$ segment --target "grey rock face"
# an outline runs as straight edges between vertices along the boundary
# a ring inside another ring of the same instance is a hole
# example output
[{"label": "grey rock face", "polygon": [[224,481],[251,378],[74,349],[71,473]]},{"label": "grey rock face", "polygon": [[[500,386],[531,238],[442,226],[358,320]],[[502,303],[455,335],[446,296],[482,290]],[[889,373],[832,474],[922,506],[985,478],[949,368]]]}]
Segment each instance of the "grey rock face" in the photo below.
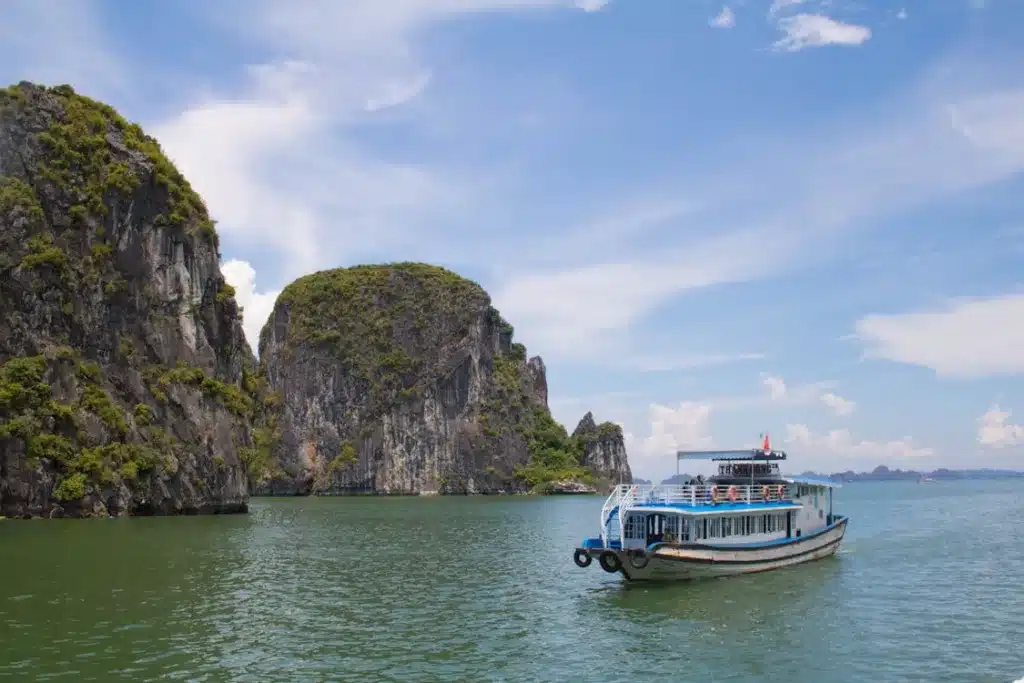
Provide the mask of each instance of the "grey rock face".
[{"label": "grey rock face", "polygon": [[590,411],[580,421],[572,436],[582,444],[583,450],[581,465],[590,469],[602,483],[605,489],[616,484],[628,484],[633,482],[621,427],[608,421],[597,425]]},{"label": "grey rock face", "polygon": [[244,338],[233,293],[220,274],[216,234],[201,201],[150,138],[103,105],[78,96],[65,86],[49,89],[23,84],[0,91],[0,309],[5,324],[0,329],[0,514],[10,517],[245,512],[248,498],[245,456],[252,442],[254,361]]},{"label": "grey rock face", "polygon": [[530,461],[527,436],[538,414],[548,415],[545,369],[540,357],[526,359],[524,346],[512,343],[512,329],[490,305],[489,297],[478,286],[444,270],[422,264],[396,264],[327,271],[300,279],[283,292],[261,336],[260,357],[270,387],[281,395],[280,442],[275,451],[275,469],[253,483],[257,495],[485,493],[522,490],[524,485],[513,476],[515,468]]}]

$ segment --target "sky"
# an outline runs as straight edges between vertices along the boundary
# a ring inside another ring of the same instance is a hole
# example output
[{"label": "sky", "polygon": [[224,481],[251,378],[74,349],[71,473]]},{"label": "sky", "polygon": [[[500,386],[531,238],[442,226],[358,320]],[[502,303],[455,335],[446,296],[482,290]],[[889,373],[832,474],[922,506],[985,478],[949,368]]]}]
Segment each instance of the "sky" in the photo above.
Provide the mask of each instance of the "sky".
[{"label": "sky", "polygon": [[78,91],[111,104],[152,133],[205,199],[221,234],[222,271],[238,291],[247,336],[254,347],[279,290],[304,272],[363,263],[414,260],[443,265],[482,284],[530,352],[546,361],[552,412],[571,431],[586,412],[622,424],[634,475],[657,480],[674,472],[677,449],[750,447],[764,431],[789,454],[788,471],[913,467],[1024,467],[1024,16],[1024,3],[1011,0],[501,0],[166,0],[5,0],[0,6],[0,72],[6,82],[71,83]]}]

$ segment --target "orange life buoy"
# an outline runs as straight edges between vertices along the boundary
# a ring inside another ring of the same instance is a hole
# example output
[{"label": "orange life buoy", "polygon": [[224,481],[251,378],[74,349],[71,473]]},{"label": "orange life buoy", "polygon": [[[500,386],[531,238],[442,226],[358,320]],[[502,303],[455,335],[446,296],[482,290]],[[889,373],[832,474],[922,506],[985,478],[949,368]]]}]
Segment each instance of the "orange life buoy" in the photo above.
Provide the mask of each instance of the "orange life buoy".
[{"label": "orange life buoy", "polygon": [[785,494],[785,487],[781,485],[777,486],[777,491],[779,499],[781,500],[784,498]]},{"label": "orange life buoy", "polygon": [[761,489],[762,499],[766,501],[769,499],[770,494],[770,490],[768,486],[764,485]]},{"label": "orange life buoy", "polygon": [[717,503],[719,499],[719,490],[717,486],[711,486],[710,493],[713,501]]},{"label": "orange life buoy", "polygon": [[728,497],[731,502],[736,502],[738,495],[738,491],[736,486],[730,486],[728,490]]}]

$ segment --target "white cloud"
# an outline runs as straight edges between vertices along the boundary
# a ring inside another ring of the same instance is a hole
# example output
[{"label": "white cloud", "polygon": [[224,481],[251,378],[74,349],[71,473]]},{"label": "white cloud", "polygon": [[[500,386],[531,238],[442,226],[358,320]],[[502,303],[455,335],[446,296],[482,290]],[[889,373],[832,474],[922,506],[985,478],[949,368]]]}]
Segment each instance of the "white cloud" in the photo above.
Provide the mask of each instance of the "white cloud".
[{"label": "white cloud", "polygon": [[840,22],[824,15],[803,13],[778,20],[778,26],[786,35],[774,43],[774,49],[793,52],[807,48],[831,45],[858,46],[867,41],[871,36],[871,30],[867,27]]},{"label": "white cloud", "polygon": [[283,2],[275,0],[227,1],[205,8],[200,17],[256,43],[269,62],[250,69],[249,85],[241,91],[196,97],[184,112],[150,128],[207,202],[230,246],[233,237],[248,248],[270,247],[282,254],[276,279],[285,280],[309,271],[417,244],[436,244],[441,234],[453,232],[475,212],[468,207],[484,201],[487,168],[478,167],[468,171],[431,164],[411,156],[385,159],[366,150],[357,129],[385,116],[390,120],[424,96],[433,80],[433,72],[418,59],[416,48],[427,28],[474,13],[569,8],[596,10],[606,2],[559,0],[406,0],[402,2],[306,0]]},{"label": "white cloud", "polygon": [[[1006,178],[1024,167],[1019,98],[1024,90],[984,88],[949,78],[956,71],[944,66],[921,81],[922,85],[883,109],[765,145],[750,144],[737,156],[722,152],[723,164],[698,176],[659,180],[675,203],[651,201],[651,206],[668,209],[644,213],[635,205],[605,213],[593,244],[582,229],[561,249],[542,248],[539,253],[562,255],[564,262],[525,269],[510,258],[494,291],[496,303],[540,353],[585,362],[620,362],[638,352],[626,352],[628,330],[656,308],[681,295],[725,283],[753,281],[833,257],[837,235],[871,225],[871,220]],[[661,247],[647,250],[637,245],[653,242],[656,235]],[[578,250],[584,252],[587,264],[574,264]]]},{"label": "white cloud", "polygon": [[426,71],[409,81],[387,83],[380,94],[367,100],[364,109],[369,112],[374,112],[400,105],[413,99],[421,93],[428,85],[432,76],[430,72]]},{"label": "white cloud", "polygon": [[999,448],[1010,446],[1024,445],[1024,425],[1009,423],[1010,412],[1002,410],[998,405],[994,405],[978,419],[979,425],[977,438],[978,442],[984,446]]},{"label": "white cloud", "polygon": [[454,211],[465,191],[454,175],[444,176],[421,167],[373,160],[345,138],[332,137],[332,118],[338,111],[325,107],[314,87],[321,69],[303,61],[251,68],[251,93],[243,100],[215,100],[199,102],[171,120],[151,128],[165,150],[205,200],[223,235],[243,241],[247,247],[271,247],[280,251],[283,275],[294,276],[325,265],[337,265],[337,259],[373,245],[378,247],[397,240],[421,218],[435,211]]},{"label": "white cloud", "polygon": [[825,389],[832,384],[828,382],[819,382],[792,387],[787,384],[783,377],[762,373],[761,382],[767,390],[771,401],[797,406],[815,403],[821,403],[829,409],[836,416],[847,416],[853,413],[857,403]]},{"label": "white cloud", "polygon": [[856,407],[856,403],[831,392],[825,392],[819,396],[821,402],[833,412],[836,416],[847,416],[853,413]]},{"label": "white cloud", "polygon": [[712,439],[708,432],[710,418],[712,407],[708,404],[693,402],[682,402],[675,408],[658,404],[651,404],[649,408],[650,435],[643,437],[637,437],[630,433],[625,433],[627,452],[631,458],[665,458],[667,462],[675,462],[675,454],[678,450],[711,448]]},{"label": "white cloud", "polygon": [[774,0],[769,10],[769,15],[772,16],[788,8],[798,6],[807,1],[805,0]]},{"label": "white cloud", "polygon": [[260,293],[255,290],[256,272],[249,263],[237,260],[231,260],[221,265],[221,271],[228,284],[235,288],[235,301],[243,308],[243,329],[248,342],[254,353],[258,353],[259,336],[262,328],[268,320],[280,291],[272,291]]},{"label": "white cloud", "polygon": [[668,299],[683,292],[727,282],[743,281],[772,274],[788,265],[787,242],[766,232],[750,231],[711,238],[680,249],[662,249],[659,257],[633,262],[608,263],[566,270],[536,271],[510,276],[494,294],[496,305],[508,319],[516,321],[517,328],[546,354],[557,354],[580,360],[592,360],[620,352],[625,341],[623,334],[632,323]]},{"label": "white cloud", "polygon": [[[827,404],[834,399],[846,400],[827,391],[835,383],[828,381],[824,381],[795,385],[788,384],[783,377],[761,372],[761,383],[768,391],[768,398],[773,402],[794,406],[805,406],[820,402]],[[824,399],[825,395],[831,395],[833,399]]]},{"label": "white cloud", "polygon": [[856,336],[865,346],[863,353],[864,358],[885,359],[930,368],[940,376],[957,377],[973,377],[999,375],[1016,375],[1024,373],[1024,295],[1017,294],[983,299],[967,299],[950,302],[943,310],[892,315],[869,315],[856,322]]},{"label": "white cloud", "polygon": [[908,18],[908,14],[905,8],[901,8],[897,13],[896,18],[900,20],[904,20]]},{"label": "white cloud", "polygon": [[762,374],[762,383],[770,391],[770,396],[773,401],[778,401],[786,398],[788,388],[783,378],[766,374]]},{"label": "white cloud", "polygon": [[1024,90],[999,92],[975,97],[959,103],[951,104],[948,109],[951,126],[979,149],[987,150],[993,154],[1005,158],[1010,163],[1020,164],[1024,158],[1024,117],[1007,117],[1005,112],[1014,110],[1019,111],[1024,107]]},{"label": "white cloud", "polygon": [[[868,460],[875,462],[897,459],[926,457],[934,455],[933,448],[916,446],[910,437],[883,442],[864,440],[855,440],[848,429],[832,430],[824,434],[814,434],[805,424],[786,424],[785,442],[794,446],[811,457],[834,456],[841,458]],[[847,466],[851,463],[832,461],[836,469]]]},{"label": "white cloud", "polygon": [[733,10],[727,6],[723,6],[722,10],[708,22],[712,27],[721,28],[733,28],[736,22]]},{"label": "white cloud", "polygon": [[594,12],[600,10],[609,4],[612,0],[575,0],[575,6],[587,12]]}]

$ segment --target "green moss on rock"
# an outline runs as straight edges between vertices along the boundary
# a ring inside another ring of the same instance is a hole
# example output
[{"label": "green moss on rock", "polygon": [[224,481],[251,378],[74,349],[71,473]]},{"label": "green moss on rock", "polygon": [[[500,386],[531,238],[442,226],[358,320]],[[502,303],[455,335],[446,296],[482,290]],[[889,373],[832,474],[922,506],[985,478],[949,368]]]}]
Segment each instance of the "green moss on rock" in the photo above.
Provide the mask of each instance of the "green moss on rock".
[{"label": "green moss on rock", "polygon": [[[83,380],[79,402],[74,405],[59,402],[52,398],[52,389],[47,377],[49,362],[44,355],[13,357],[0,366],[0,438],[18,439],[24,442],[29,465],[33,467],[44,466],[54,468],[59,476],[53,495],[59,501],[67,502],[83,498],[92,486],[116,481],[117,477],[134,480],[140,473],[152,469],[157,460],[159,451],[155,444],[127,442],[128,425],[124,413],[102,387],[92,382],[99,377],[98,364],[87,362],[78,363],[78,377]],[[89,437],[79,429],[79,410],[96,414],[111,432],[114,440],[100,445],[86,445]],[[57,354],[56,363],[67,357]]]},{"label": "green moss on rock", "polygon": [[237,386],[225,383],[210,377],[200,368],[179,361],[177,366],[167,370],[159,377],[156,384],[162,391],[162,395],[166,397],[166,390],[172,384],[181,384],[200,389],[204,395],[216,401],[232,412],[241,417],[251,417],[254,406],[253,398]]},{"label": "green moss on rock", "polygon": [[[62,115],[36,137],[47,152],[37,171],[42,178],[76,195],[77,217],[81,219],[88,214],[102,216],[107,214],[111,195],[131,196],[143,181],[123,159],[115,155],[108,141],[108,135],[117,134],[131,151],[139,153],[147,159],[155,182],[167,193],[168,214],[160,216],[160,221],[179,226],[191,225],[195,233],[217,246],[217,233],[203,201],[163,152],[158,142],[144,133],[137,124],[130,123],[110,106],[77,93],[68,84],[41,89],[58,98],[63,110]],[[31,106],[26,87],[37,87],[30,84],[19,84],[0,91],[0,107],[10,113]]]},{"label": "green moss on rock", "polygon": [[370,394],[381,402],[414,385],[424,369],[424,359],[444,341],[473,324],[489,303],[489,297],[479,285],[444,268],[421,263],[404,262],[379,265],[367,265],[323,271],[300,278],[285,288],[278,300],[278,306],[288,306],[290,324],[288,347],[313,346],[327,350],[346,362],[348,372],[367,383]]}]

